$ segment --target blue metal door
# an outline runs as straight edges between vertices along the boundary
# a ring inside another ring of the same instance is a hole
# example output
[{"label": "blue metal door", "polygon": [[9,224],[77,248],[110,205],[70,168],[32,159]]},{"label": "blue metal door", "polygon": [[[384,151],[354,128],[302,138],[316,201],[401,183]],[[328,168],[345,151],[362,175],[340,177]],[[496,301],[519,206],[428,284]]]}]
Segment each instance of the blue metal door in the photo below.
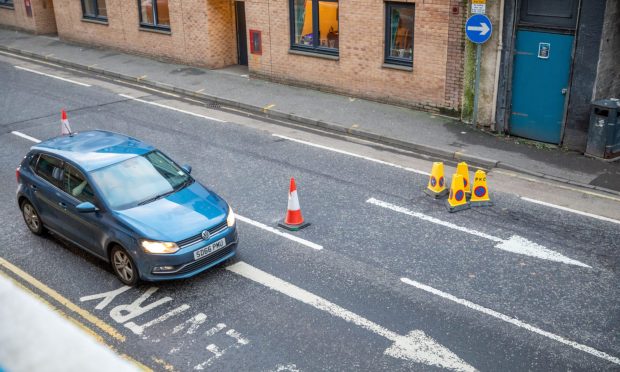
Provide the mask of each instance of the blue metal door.
[{"label": "blue metal door", "polygon": [[513,75],[511,116],[510,123],[510,134],[539,141],[560,144],[565,105],[565,99],[569,81],[573,36],[553,33],[519,30],[516,39],[516,51]]}]

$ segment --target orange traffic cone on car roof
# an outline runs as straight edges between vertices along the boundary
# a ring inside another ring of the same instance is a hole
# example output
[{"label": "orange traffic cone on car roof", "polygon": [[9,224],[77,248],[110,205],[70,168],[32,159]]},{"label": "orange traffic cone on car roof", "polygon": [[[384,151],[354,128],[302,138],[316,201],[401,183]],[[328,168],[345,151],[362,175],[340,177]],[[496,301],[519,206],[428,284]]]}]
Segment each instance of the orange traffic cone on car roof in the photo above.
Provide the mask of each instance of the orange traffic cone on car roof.
[{"label": "orange traffic cone on car roof", "polygon": [[61,111],[61,135],[72,135],[71,129],[68,120],[66,111],[63,108]]},{"label": "orange traffic cone on car roof", "polygon": [[468,166],[466,162],[461,162],[457,164],[457,166],[456,173],[463,176],[464,186],[465,192],[467,195],[471,194],[471,187],[470,183],[469,176]]},{"label": "orange traffic cone on car roof", "polygon": [[301,211],[297,193],[296,184],[294,178],[291,178],[289,191],[288,198],[288,202],[287,213],[283,222],[278,223],[278,226],[282,227],[288,230],[295,231],[299,230],[310,225],[310,223],[304,221]]},{"label": "orange traffic cone on car roof", "polygon": [[427,194],[437,199],[444,196],[449,192],[445,186],[444,171],[444,164],[441,162],[434,162],[433,164],[431,173],[427,187],[424,191]]},{"label": "orange traffic cone on car roof", "polygon": [[467,202],[466,197],[463,178],[461,174],[456,174],[452,177],[452,181],[450,190],[449,197],[446,201],[446,205],[450,213],[470,208],[470,204]]},{"label": "orange traffic cone on car roof", "polygon": [[470,203],[472,207],[487,206],[492,206],[493,204],[489,196],[486,180],[486,173],[481,170],[477,170],[474,176],[473,191],[471,196]]}]

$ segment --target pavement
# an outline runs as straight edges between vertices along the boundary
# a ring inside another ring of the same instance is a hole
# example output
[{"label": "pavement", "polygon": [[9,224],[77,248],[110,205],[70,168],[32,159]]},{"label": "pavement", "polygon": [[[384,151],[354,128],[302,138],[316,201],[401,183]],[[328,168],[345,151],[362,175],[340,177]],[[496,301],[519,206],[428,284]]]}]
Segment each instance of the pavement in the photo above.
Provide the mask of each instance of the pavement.
[{"label": "pavement", "polygon": [[398,147],[447,160],[463,160],[488,169],[499,168],[620,195],[620,162],[607,162],[586,157],[580,153],[553,146],[502,135],[497,135],[476,129],[455,119],[434,114],[366,100],[252,78],[243,66],[234,66],[219,70],[211,70],[155,60],[110,49],[73,44],[51,36],[38,36],[22,32],[0,28],[0,50],[46,61],[69,67],[192,97],[259,115],[337,132]]}]

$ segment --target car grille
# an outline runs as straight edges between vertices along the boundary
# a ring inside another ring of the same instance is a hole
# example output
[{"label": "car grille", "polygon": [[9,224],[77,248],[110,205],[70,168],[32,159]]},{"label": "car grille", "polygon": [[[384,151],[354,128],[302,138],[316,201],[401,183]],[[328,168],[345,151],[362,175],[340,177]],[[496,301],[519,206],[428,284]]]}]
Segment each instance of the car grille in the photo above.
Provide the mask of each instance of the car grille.
[{"label": "car grille", "polygon": [[193,262],[184,267],[177,272],[173,273],[173,275],[176,275],[188,273],[208,265],[226,256],[232,252],[235,248],[236,243],[219,250],[204,258],[198,261]]},{"label": "car grille", "polygon": [[[201,233],[180,241],[176,243],[181,249],[188,246],[195,244],[203,240],[202,235],[202,231]],[[209,229],[208,230],[211,236],[215,235],[219,233],[227,228],[227,222],[223,220],[223,222]]]}]

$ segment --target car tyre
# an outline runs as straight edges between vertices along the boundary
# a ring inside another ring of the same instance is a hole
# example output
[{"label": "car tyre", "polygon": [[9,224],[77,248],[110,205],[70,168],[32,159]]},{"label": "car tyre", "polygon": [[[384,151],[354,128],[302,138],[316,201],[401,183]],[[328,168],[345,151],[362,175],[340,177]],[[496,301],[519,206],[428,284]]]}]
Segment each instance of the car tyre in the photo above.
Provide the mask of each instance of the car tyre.
[{"label": "car tyre", "polygon": [[22,215],[27,226],[30,231],[34,234],[40,236],[45,232],[43,225],[38,213],[34,207],[30,202],[26,200],[22,203],[21,207]]},{"label": "car tyre", "polygon": [[110,262],[114,272],[121,282],[129,286],[135,286],[139,280],[139,273],[134,261],[126,250],[119,245],[115,245],[110,252]]}]

